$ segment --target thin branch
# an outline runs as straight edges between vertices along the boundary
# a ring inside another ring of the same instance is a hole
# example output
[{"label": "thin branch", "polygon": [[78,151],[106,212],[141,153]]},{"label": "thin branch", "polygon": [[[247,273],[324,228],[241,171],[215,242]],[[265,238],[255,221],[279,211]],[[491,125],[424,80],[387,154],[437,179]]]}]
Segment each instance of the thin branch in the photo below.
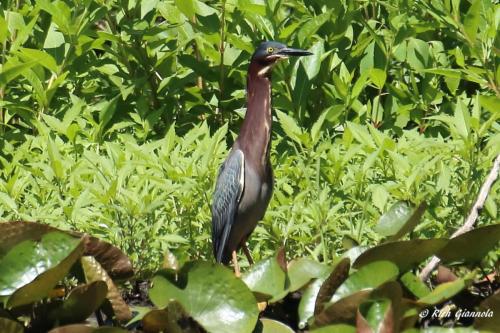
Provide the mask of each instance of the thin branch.
[{"label": "thin branch", "polygon": [[[470,231],[473,227],[479,215],[480,210],[482,209],[487,198],[489,192],[492,185],[499,176],[500,164],[500,153],[496,158],[491,169],[489,174],[485,180],[481,188],[478,196],[476,201],[471,210],[463,226],[456,231],[451,237],[452,238],[456,237],[466,232]],[[441,260],[435,256],[434,256],[428,264],[424,268],[421,272],[419,276],[422,281],[426,281],[431,273],[435,270]]]}]

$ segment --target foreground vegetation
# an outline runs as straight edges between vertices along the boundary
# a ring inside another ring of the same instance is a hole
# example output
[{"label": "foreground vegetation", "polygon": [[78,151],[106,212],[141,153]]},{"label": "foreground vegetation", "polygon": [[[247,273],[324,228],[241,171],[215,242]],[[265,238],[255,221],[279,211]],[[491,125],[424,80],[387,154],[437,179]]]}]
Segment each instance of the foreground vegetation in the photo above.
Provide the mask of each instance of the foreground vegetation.
[{"label": "foreground vegetation", "polygon": [[[373,323],[391,317],[395,329],[429,325],[469,325],[473,322],[414,320],[419,311],[431,305],[459,305],[460,293],[481,292],[470,306],[494,306],[495,280],[485,287],[483,279],[496,268],[499,252],[495,242],[481,248],[484,230],[496,236],[500,197],[500,182],[493,183],[477,221],[479,240],[466,242],[473,259],[454,247],[459,265],[452,268],[458,279],[442,288],[436,278],[426,287],[409,285],[429,255],[441,254],[451,242],[445,241],[465,220],[500,148],[499,5],[489,1],[404,1],[238,0],[216,1],[182,0],[104,1],[92,0],[6,0],[0,6],[0,219],[38,221],[60,229],[85,232],[117,246],[129,257],[136,271],[133,280],[154,278],[166,294],[171,292],[180,304],[149,294],[159,312],[148,317],[195,318],[189,329],[213,331],[196,309],[187,307],[189,288],[181,295],[175,288],[186,276],[213,275],[249,296],[242,308],[246,321],[242,330],[253,330],[257,321],[256,299],[271,303],[263,314],[295,328],[314,327],[318,314],[344,298],[365,288],[345,323],[361,317],[375,332],[383,329]],[[206,263],[212,260],[210,237],[210,204],[216,171],[230,146],[244,114],[246,69],[255,45],[262,39],[273,39],[313,51],[315,55],[275,68],[273,78],[275,121],[271,156],[275,171],[275,190],[268,212],[251,237],[249,247],[258,262],[252,269],[242,262],[248,277],[261,267],[272,267],[278,288],[270,292],[262,281],[240,283],[224,268]],[[352,269],[340,257],[345,253],[361,252],[377,244],[402,237],[410,243],[423,238],[436,245],[408,266],[385,254],[361,265],[351,254]],[[68,269],[79,269],[86,242],[73,234],[54,264],[73,254],[57,277],[75,294],[97,293],[102,303],[110,290]],[[43,246],[43,237],[30,238],[29,233],[0,250],[0,267],[7,267],[6,259],[17,261],[16,246]],[[10,293],[24,286],[19,285],[4,294],[0,320],[25,318],[26,310],[13,309]],[[103,304],[98,302],[70,321],[55,315],[49,321],[26,325],[46,327],[83,320]],[[81,297],[49,292],[57,282],[52,280],[38,297],[22,303],[40,305],[47,296],[60,302]],[[294,283],[293,257],[314,273]],[[168,250],[180,261],[176,269],[158,274]],[[402,300],[418,301],[404,313],[386,314]],[[286,249],[287,263],[273,259],[282,244]],[[295,319],[279,317],[280,311],[294,313]],[[366,275],[369,279],[360,284],[349,282]],[[318,303],[314,290],[326,291]],[[341,283],[357,286],[347,293]],[[439,295],[430,302],[421,301],[428,295]],[[421,213],[407,224],[415,208]],[[311,298],[307,315],[303,313],[307,298]],[[398,210],[406,217],[392,216]]]}]

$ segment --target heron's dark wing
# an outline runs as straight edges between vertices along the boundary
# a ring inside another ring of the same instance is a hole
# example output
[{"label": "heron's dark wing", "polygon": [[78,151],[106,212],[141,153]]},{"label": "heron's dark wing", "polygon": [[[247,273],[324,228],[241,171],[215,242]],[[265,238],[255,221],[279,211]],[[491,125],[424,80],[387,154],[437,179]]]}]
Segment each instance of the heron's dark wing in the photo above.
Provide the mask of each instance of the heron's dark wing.
[{"label": "heron's dark wing", "polygon": [[244,184],[244,153],[240,150],[236,149],[231,151],[227,159],[220,168],[213,198],[212,209],[212,237],[214,252],[217,262],[221,262],[223,259],[224,252],[228,239],[238,208],[239,203],[243,192]]}]

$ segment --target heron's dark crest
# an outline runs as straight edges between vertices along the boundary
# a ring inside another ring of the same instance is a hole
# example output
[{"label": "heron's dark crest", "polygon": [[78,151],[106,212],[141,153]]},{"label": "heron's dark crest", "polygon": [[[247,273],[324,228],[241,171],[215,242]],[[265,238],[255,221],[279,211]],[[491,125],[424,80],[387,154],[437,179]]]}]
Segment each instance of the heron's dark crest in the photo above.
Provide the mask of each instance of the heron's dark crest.
[{"label": "heron's dark crest", "polygon": [[271,71],[276,62],[292,56],[301,56],[313,54],[308,51],[290,48],[280,42],[268,41],[260,44],[252,56],[248,70],[247,83],[247,111],[239,135],[219,172],[212,205],[212,238],[216,260],[223,263],[228,263],[232,256],[235,263],[235,270],[238,271],[236,259],[236,251],[241,247],[246,250],[246,240],[254,229],[258,221],[262,219],[266,210],[272,194],[273,176],[269,155],[271,140]]}]

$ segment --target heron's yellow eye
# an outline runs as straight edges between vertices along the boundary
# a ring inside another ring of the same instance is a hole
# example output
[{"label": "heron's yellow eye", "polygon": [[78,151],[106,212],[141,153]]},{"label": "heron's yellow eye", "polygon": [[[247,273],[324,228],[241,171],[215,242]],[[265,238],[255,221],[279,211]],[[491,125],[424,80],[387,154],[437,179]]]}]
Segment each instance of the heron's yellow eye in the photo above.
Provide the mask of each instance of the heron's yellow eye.
[{"label": "heron's yellow eye", "polygon": [[267,49],[267,53],[270,54],[274,52],[274,48],[272,47],[268,47]]}]

